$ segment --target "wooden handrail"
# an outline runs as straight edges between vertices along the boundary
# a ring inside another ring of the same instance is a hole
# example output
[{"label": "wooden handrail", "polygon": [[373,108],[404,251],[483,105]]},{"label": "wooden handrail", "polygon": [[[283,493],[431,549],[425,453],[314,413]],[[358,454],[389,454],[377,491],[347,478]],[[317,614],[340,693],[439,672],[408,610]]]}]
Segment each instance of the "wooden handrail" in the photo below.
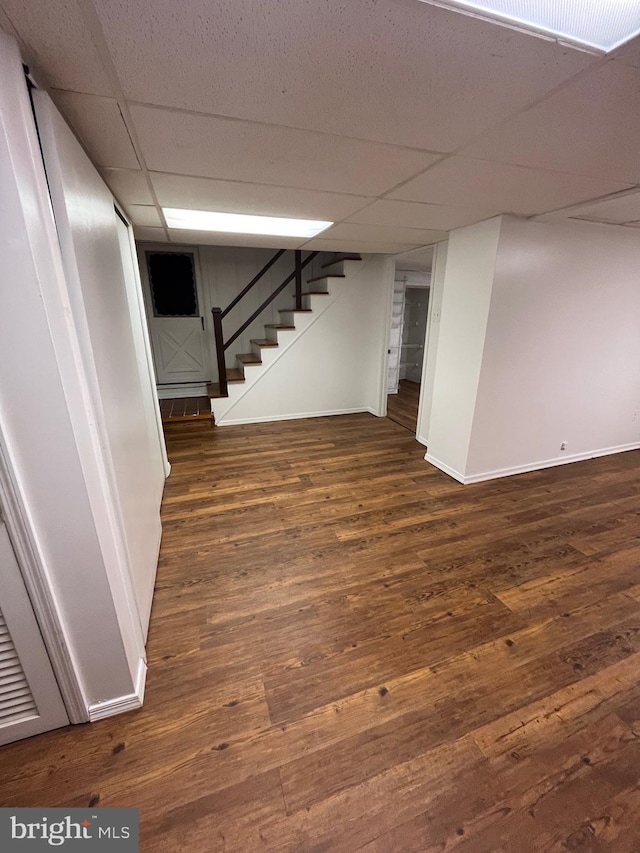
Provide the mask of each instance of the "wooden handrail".
[{"label": "wooden handrail", "polygon": [[281,249],[276,253],[249,283],[232,301],[222,312],[221,316],[224,318],[232,309],[252,288],[273,265],[284,253],[286,249]]},{"label": "wooden handrail", "polygon": [[227,371],[225,359],[225,351],[284,289],[295,277],[296,287],[295,303],[297,311],[302,308],[302,270],[320,253],[312,251],[303,262],[301,250],[295,250],[295,269],[282,283],[238,329],[225,343],[222,324],[222,320],[229,312],[251,289],[257,282],[283,254],[286,250],[280,249],[263,268],[230,304],[223,310],[219,307],[211,308],[212,312],[216,349],[220,393],[223,397],[228,395],[228,388]]},{"label": "wooden handrail", "polygon": [[224,344],[225,351],[259,315],[299,273],[317,256],[318,252],[313,252],[304,260],[297,267],[283,282],[261,305]]}]

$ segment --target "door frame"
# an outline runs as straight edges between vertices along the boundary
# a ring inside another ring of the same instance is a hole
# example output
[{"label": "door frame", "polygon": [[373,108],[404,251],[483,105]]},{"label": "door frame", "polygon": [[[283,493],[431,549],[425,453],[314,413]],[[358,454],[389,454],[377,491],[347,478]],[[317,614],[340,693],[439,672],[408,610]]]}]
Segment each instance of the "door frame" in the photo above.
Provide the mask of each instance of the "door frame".
[{"label": "door frame", "polygon": [[[429,354],[434,313],[434,305],[441,302],[441,292],[440,281],[443,275],[446,261],[446,250],[448,240],[387,256],[391,262],[391,273],[388,277],[388,295],[385,328],[384,361],[379,390],[380,408],[381,416],[386,416],[387,410],[387,381],[389,332],[391,325],[396,264],[398,260],[409,258],[414,254],[419,254],[429,248],[433,248],[433,256],[426,330],[423,354],[422,377],[427,376],[427,365],[430,358]],[[428,418],[430,418],[430,408],[428,404],[427,395],[431,393],[432,389],[428,392],[424,380],[420,387],[417,427],[415,435],[416,441],[426,446],[429,423],[422,424],[425,409],[428,409]],[[435,351],[431,356],[435,359]]]},{"label": "door frame", "polygon": [[181,383],[162,383],[158,382],[157,360],[153,342],[152,323],[155,317],[151,300],[151,292],[147,262],[147,252],[155,252],[185,254],[192,254],[194,258],[194,269],[200,316],[203,320],[203,331],[205,335],[205,356],[210,377],[213,377],[213,354],[211,346],[211,340],[212,330],[209,319],[210,308],[209,289],[204,286],[199,249],[198,245],[156,243],[140,241],[137,245],[137,253],[139,265],[146,320],[149,336],[158,396],[162,399],[162,388],[166,389],[170,396],[181,396],[179,392],[180,386],[184,386],[186,396],[194,396],[195,388],[206,385],[205,381],[196,381]]}]

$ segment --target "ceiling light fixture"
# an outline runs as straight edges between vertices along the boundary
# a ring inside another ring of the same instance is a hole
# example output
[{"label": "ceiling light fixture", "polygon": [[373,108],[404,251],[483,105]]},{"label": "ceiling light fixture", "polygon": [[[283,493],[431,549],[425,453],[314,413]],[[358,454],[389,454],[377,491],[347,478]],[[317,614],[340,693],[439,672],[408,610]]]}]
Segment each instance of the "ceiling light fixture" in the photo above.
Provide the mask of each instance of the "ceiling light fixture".
[{"label": "ceiling light fixture", "polygon": [[461,12],[480,18],[562,41],[596,52],[610,52],[640,33],[640,0],[421,0],[428,3]]},{"label": "ceiling light fixture", "polygon": [[169,208],[162,207],[168,228],[233,233],[288,237],[311,238],[332,225],[331,221],[310,220],[196,210]]}]

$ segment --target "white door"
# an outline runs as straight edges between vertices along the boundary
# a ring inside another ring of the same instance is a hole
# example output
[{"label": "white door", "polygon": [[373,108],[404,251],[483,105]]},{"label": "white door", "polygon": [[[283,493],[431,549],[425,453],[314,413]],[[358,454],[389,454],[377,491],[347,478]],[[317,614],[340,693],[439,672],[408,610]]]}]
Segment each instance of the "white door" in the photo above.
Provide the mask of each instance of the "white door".
[{"label": "white door", "polygon": [[0,519],[0,745],[66,725],[69,722],[45,647],[40,633],[4,523]]},{"label": "white door", "polygon": [[158,384],[194,383],[211,381],[211,351],[206,329],[205,308],[198,273],[198,257],[195,249],[162,249],[144,252],[143,277],[145,284],[147,313]]}]

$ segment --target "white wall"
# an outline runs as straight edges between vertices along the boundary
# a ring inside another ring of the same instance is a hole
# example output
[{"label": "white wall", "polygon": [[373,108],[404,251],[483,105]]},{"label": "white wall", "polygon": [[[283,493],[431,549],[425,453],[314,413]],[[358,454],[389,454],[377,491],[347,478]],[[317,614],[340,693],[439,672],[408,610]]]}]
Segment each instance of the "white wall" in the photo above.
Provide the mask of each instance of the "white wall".
[{"label": "white wall", "polygon": [[[587,223],[545,224],[504,216],[501,229],[491,303],[466,476],[479,479],[636,447],[640,441],[640,233],[633,229]],[[560,449],[562,441],[567,443],[566,452]]]},{"label": "white wall", "polygon": [[117,216],[112,195],[47,94],[41,90],[33,95],[47,174],[61,246],[68,291],[85,367],[91,378],[91,393],[113,497],[117,526],[121,526],[124,536],[125,558],[132,581],[141,626],[145,637],[150,614],[161,535],[160,506],[165,476],[153,395],[140,327],[139,303],[127,291]]},{"label": "white wall", "polygon": [[482,363],[486,328],[490,305],[501,220],[497,217],[478,224],[455,230],[450,234],[442,292],[442,301],[429,430],[427,459],[449,473],[465,475],[476,406],[476,397]]},{"label": "white wall", "polygon": [[[204,304],[202,309],[211,346],[210,381],[218,382],[211,311],[212,307],[225,308],[276,253],[276,249],[266,249],[201,245],[196,248],[199,261],[195,272],[200,275]],[[287,251],[267,272],[243,299],[223,320],[223,328],[227,340],[294,269],[294,251]],[[278,309],[292,308],[296,282],[292,282],[264,311],[226,351],[226,363],[229,368],[236,367],[236,354],[251,352],[250,340],[265,338],[264,324],[279,322]],[[320,253],[303,271],[303,290],[307,289],[306,280],[322,274],[321,265],[331,256]],[[141,274],[146,286],[148,281],[145,251],[161,250],[165,244],[138,243],[138,255]],[[303,261],[309,253],[303,252]],[[176,396],[172,390],[167,396]]]},{"label": "white wall", "polygon": [[[330,280],[329,287],[331,297],[318,297],[319,311],[308,319],[310,325],[281,356],[274,367],[266,372],[226,414],[219,424],[238,423],[360,411],[382,414],[381,390],[385,388],[384,377],[388,330],[388,298],[393,276],[393,263],[383,256],[368,255],[360,262],[346,262],[347,278]],[[322,301],[326,298],[330,300],[327,308],[323,310]]]},{"label": "white wall", "polygon": [[[89,708],[135,693],[134,656],[122,627],[132,614],[121,611],[118,573],[111,571],[115,557],[104,494],[102,454],[77,335],[71,312],[43,166],[28,99],[20,55],[14,41],[0,31],[0,232],[2,239],[0,258],[0,437],[2,454],[21,515],[33,562],[27,582],[34,601],[47,599],[48,616],[39,626],[52,628],[45,636],[56,665],[56,673],[66,690],[76,686],[79,705],[85,710],[74,719],[88,718]],[[69,669],[63,669],[61,662],[68,661]],[[136,630],[132,620],[127,629]]]}]

